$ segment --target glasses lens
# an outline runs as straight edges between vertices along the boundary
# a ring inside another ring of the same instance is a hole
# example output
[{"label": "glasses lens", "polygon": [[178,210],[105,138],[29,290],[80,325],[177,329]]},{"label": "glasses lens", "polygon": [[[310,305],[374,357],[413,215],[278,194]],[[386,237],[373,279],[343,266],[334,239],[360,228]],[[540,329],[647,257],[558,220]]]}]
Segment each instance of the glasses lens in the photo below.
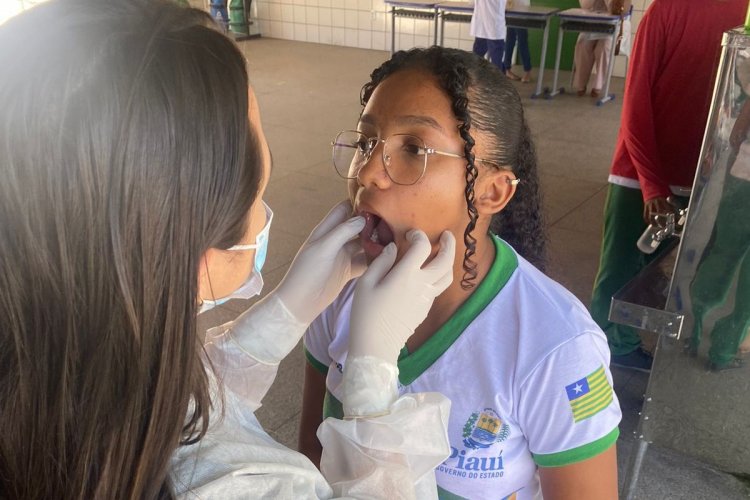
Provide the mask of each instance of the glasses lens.
[{"label": "glasses lens", "polygon": [[414,184],[421,178],[425,170],[426,164],[425,144],[420,138],[409,135],[399,135],[390,136],[385,142],[383,152],[384,162],[389,175],[394,182],[400,184]]},{"label": "glasses lens", "polygon": [[337,135],[333,143],[332,153],[334,166],[337,172],[341,177],[351,179],[356,178],[358,170],[367,158],[369,148],[367,138],[363,135],[354,131],[343,131]]}]

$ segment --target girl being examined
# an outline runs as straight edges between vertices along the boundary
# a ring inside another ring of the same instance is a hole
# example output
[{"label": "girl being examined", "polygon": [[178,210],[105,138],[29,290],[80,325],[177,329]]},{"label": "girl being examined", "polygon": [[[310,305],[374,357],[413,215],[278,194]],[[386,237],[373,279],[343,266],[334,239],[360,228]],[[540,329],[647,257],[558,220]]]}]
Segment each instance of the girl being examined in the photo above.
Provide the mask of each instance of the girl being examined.
[{"label": "girl being examined", "polygon": [[[334,163],[338,172],[349,180],[349,194],[356,212],[367,218],[360,240],[368,259],[374,259],[393,242],[401,253],[407,248],[412,226],[424,230],[437,251],[440,234],[446,230],[456,236],[457,246],[453,282],[435,301],[425,320],[403,347],[398,360],[400,393],[432,391],[444,393],[452,402],[449,430],[451,454],[435,471],[441,498],[603,498],[617,498],[615,445],[621,413],[612,389],[607,340],[578,299],[543,273],[545,240],[534,151],[518,93],[498,68],[471,53],[438,47],[399,52],[373,72],[361,95],[363,110],[355,130],[339,133],[333,144]],[[350,347],[349,332],[354,281],[308,329],[305,339],[307,366],[299,448],[316,463],[321,449],[312,432],[327,416],[341,417],[342,377]]]}]

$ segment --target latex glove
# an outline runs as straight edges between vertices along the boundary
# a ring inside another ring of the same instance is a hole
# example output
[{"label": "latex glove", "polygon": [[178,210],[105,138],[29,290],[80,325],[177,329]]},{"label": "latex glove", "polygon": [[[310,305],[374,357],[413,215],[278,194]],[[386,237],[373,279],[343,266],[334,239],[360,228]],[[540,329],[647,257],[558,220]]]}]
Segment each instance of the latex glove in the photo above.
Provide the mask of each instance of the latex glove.
[{"label": "latex glove", "polygon": [[329,213],[313,231],[300,249],[285,276],[274,292],[291,313],[302,323],[309,324],[333,301],[347,282],[363,273],[366,268],[366,260],[359,242],[352,239],[364,228],[365,222],[363,217],[350,217],[352,210],[350,201],[344,201],[332,209]]},{"label": "latex glove", "polygon": [[[233,321],[209,331],[215,337],[224,336],[224,345],[232,347],[231,341],[246,355],[260,362],[271,365],[279,363],[297,344],[312,320],[320,314],[333,300],[349,280],[362,274],[366,268],[366,260],[359,242],[352,240],[366,225],[363,217],[348,218],[352,207],[347,200],[335,206],[314,230],[302,246],[285,276],[277,288]],[[233,356],[240,361],[231,361],[232,366],[244,362],[241,356]],[[226,352],[234,353],[234,349],[224,348]]]},{"label": "latex glove", "polygon": [[411,245],[400,261],[394,266],[398,249],[391,242],[372,263],[356,285],[351,309],[349,358],[368,355],[378,357],[395,365],[399,353],[406,341],[427,316],[435,298],[449,286],[453,279],[453,267],[455,252],[455,238],[447,231],[440,236],[440,249],[432,261],[424,265],[431,252],[431,244],[423,231],[411,230],[406,236]]},{"label": "latex glove", "polygon": [[398,378],[397,359],[400,351],[406,341],[427,315],[436,297],[449,286],[453,278],[453,265],[455,253],[455,238],[448,231],[441,235],[439,252],[430,263],[421,267],[431,252],[431,245],[426,235],[420,231],[412,231],[406,235],[411,245],[399,263],[394,266],[397,252],[394,243],[389,244],[373,262],[358,282],[355,288],[350,320],[350,345],[343,376],[343,406],[345,418],[386,415],[398,396],[397,382]]}]

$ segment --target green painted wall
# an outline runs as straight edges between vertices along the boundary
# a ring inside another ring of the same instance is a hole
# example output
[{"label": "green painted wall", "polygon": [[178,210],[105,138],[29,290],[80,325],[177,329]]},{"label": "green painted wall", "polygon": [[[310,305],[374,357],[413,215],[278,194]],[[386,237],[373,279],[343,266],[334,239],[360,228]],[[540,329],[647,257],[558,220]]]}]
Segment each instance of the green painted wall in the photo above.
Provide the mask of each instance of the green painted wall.
[{"label": "green painted wall", "polygon": [[[578,34],[577,32],[569,32],[564,35],[563,40],[563,48],[561,56],[561,69],[568,70],[572,67],[574,49]],[[547,68],[554,68],[555,57],[557,44],[559,21],[558,17],[553,17],[550,23],[549,38],[545,66]],[[543,34],[542,30],[529,30],[529,43],[532,61],[534,68],[539,66]],[[532,5],[554,7],[562,9],[575,8],[580,8],[579,0],[532,0]]]}]

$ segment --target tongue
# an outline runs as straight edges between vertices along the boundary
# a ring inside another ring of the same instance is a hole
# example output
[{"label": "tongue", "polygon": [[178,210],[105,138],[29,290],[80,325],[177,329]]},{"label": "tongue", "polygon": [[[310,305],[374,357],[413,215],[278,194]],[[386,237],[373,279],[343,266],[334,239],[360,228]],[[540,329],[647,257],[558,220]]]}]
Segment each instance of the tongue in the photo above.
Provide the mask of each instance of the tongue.
[{"label": "tongue", "polygon": [[389,228],[388,224],[381,218],[375,228],[377,232],[378,243],[385,246],[394,241],[394,237],[390,227]]}]

